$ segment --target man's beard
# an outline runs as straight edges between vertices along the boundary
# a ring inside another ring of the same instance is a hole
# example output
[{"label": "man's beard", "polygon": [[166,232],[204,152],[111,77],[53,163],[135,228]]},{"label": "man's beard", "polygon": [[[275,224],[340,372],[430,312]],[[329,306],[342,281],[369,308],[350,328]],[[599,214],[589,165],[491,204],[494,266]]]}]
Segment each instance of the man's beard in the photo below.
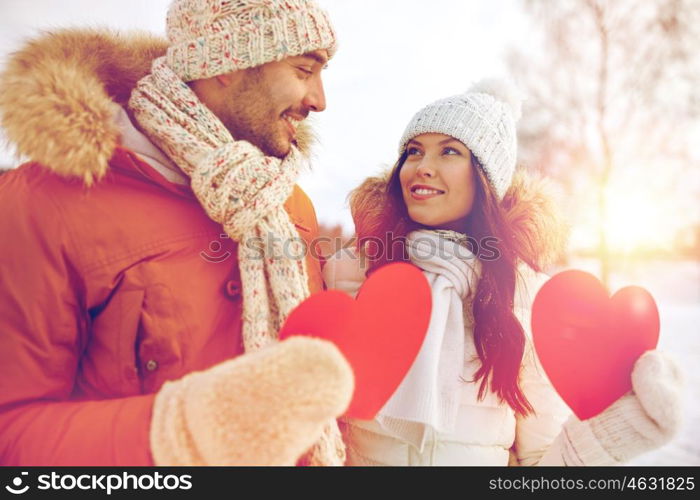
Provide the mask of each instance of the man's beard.
[{"label": "man's beard", "polygon": [[280,131],[280,112],[275,109],[271,92],[258,68],[253,68],[247,71],[246,77],[240,85],[231,89],[221,108],[212,110],[235,139],[247,141],[260,149],[265,155],[283,158],[289,153],[290,144],[286,137]]}]

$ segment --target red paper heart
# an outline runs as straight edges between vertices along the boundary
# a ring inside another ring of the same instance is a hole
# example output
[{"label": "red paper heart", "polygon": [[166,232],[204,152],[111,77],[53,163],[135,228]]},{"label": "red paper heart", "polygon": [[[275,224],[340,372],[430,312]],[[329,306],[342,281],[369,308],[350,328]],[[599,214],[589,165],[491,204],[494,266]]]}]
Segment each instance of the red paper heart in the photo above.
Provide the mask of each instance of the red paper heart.
[{"label": "red paper heart", "polygon": [[427,281],[420,270],[411,264],[397,263],[382,267],[371,275],[362,286],[355,301],[343,292],[332,290],[314,294],[292,311],[280,332],[280,340],[293,335],[305,335],[326,339],[335,343],[353,368],[355,379],[355,391],[345,416],[367,420],[373,418],[395,391],[407,373],[419,351],[427,331],[431,312],[431,293]]},{"label": "red paper heart", "polygon": [[598,414],[631,389],[631,371],[636,360],[646,351],[656,347],[659,334],[659,315],[654,299],[645,289],[638,287],[627,287],[620,290],[610,298],[606,290],[596,277],[588,273],[573,270],[560,273],[545,283],[536,296],[532,310],[532,328],[534,344],[541,363],[553,386],[579,419],[583,420]]}]

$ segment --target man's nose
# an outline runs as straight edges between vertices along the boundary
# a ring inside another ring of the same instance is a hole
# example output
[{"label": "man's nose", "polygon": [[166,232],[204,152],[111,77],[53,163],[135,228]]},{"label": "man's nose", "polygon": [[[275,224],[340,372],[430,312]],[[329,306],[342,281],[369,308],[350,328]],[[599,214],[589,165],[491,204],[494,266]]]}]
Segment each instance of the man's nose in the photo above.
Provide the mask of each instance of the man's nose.
[{"label": "man's nose", "polygon": [[322,79],[319,74],[318,78],[314,78],[312,79],[303,103],[305,107],[315,112],[323,112],[326,108],[326,102]]}]

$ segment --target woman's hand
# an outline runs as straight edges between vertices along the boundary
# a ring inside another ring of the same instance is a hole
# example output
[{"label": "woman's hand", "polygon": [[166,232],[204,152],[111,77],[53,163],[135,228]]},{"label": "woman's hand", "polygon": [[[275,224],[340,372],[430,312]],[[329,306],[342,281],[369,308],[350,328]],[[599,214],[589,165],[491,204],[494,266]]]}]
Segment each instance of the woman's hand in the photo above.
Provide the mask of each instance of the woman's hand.
[{"label": "woman's hand", "polygon": [[667,354],[655,350],[648,351],[637,360],[632,371],[632,391],[622,397],[601,413],[582,422],[573,414],[565,424],[563,430],[539,465],[554,465],[595,466],[623,464],[644,453],[660,447],[672,439],[680,427],[682,419],[682,375],[678,366]]}]

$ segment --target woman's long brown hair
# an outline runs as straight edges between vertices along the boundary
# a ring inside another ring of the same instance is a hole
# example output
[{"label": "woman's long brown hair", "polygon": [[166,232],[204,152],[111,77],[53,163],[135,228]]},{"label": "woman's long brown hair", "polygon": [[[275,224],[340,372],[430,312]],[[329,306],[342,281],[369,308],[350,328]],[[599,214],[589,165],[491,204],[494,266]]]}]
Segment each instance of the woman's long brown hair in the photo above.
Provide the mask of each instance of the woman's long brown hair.
[{"label": "woman's long brown hair", "polygon": [[[487,252],[488,258],[481,255],[478,248],[472,249],[481,261],[481,273],[473,303],[474,331],[474,343],[482,365],[474,375],[474,382],[480,382],[478,398],[483,399],[487,390],[493,391],[517,413],[524,416],[534,411],[519,386],[518,379],[525,346],[525,336],[522,326],[514,314],[514,299],[516,283],[517,264],[519,258],[538,271],[538,266],[528,258],[528,251],[519,248],[519,242],[477,159],[472,154],[471,159],[475,173],[476,199],[463,232],[479,245],[488,238],[496,252]],[[369,273],[386,264],[398,261],[409,261],[405,248],[405,237],[410,231],[423,227],[410,220],[403,198],[399,177],[400,170],[406,160],[405,152],[394,167],[382,197],[383,207],[381,216],[373,220],[380,221],[368,227],[360,223],[357,227],[358,246],[369,260]],[[371,251],[366,251],[369,242],[380,246]],[[364,208],[353,203],[353,212],[359,212]],[[356,220],[362,219],[361,214],[354,214]],[[403,242],[398,250],[396,245],[397,241]]]}]

